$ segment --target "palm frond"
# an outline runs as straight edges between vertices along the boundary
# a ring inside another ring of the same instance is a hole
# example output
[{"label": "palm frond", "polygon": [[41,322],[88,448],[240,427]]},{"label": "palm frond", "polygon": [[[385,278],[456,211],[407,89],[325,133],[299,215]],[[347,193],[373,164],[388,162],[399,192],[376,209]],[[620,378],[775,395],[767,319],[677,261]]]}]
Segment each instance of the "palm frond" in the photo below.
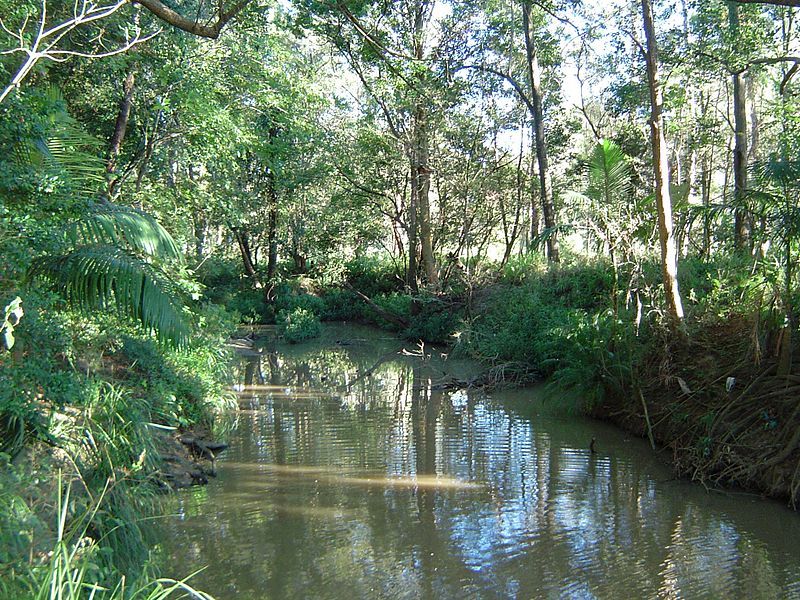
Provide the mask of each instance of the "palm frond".
[{"label": "palm frond", "polygon": [[571,234],[575,229],[572,224],[560,224],[552,227],[542,229],[539,234],[531,238],[531,247],[537,250],[543,248],[547,241],[556,236],[563,236]]},{"label": "palm frond", "polygon": [[586,164],[589,174],[589,187],[587,191],[588,196],[598,201],[610,202],[617,198],[624,197],[630,194],[631,188],[631,173],[629,160],[620,147],[612,141],[602,140],[594,148],[591,155]]},{"label": "palm frond", "polygon": [[65,180],[68,184],[73,195],[82,198],[94,198],[105,184],[105,163],[101,157],[103,152],[103,143],[84,129],[82,125],[63,108],[63,98],[59,90],[55,87],[47,89],[46,94],[50,103],[61,108],[48,113],[46,124],[40,137],[22,140],[14,148],[13,157],[17,164],[36,167],[42,175]]},{"label": "palm frond", "polygon": [[182,316],[180,301],[167,280],[152,265],[117,248],[109,245],[82,246],[64,255],[41,258],[34,262],[31,273],[35,277],[40,277],[52,282],[62,289],[68,302],[83,308],[106,308],[113,304],[120,312],[138,320],[146,330],[155,332],[160,340],[177,345],[184,345],[187,340],[187,326]]},{"label": "palm frond", "polygon": [[93,244],[103,244],[121,247],[127,247],[150,256],[165,259],[182,260],[182,255],[172,236],[151,216],[141,211],[131,208],[108,203],[93,205],[87,214],[66,227],[66,239],[74,246]]},{"label": "palm frond", "polygon": [[757,181],[763,186],[773,186],[777,188],[782,188],[797,189],[800,184],[800,161],[796,160],[788,160],[779,156],[774,155],[767,159],[757,161],[752,165],[751,169]]}]

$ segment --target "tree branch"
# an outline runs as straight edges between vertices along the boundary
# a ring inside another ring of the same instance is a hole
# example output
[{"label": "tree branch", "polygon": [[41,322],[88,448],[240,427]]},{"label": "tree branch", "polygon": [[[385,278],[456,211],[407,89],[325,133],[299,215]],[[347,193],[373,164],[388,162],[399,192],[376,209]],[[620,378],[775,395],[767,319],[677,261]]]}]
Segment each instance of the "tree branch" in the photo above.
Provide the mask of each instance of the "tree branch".
[{"label": "tree branch", "polygon": [[509,74],[484,65],[463,65],[453,70],[456,72],[466,69],[476,70],[492,74],[503,79],[509,83],[520,98],[524,102],[531,114],[535,114],[535,108],[532,102],[528,97],[519,82]]},{"label": "tree branch", "polygon": [[162,20],[177,28],[201,37],[217,39],[225,25],[246,7],[253,0],[240,0],[225,12],[223,2],[219,2],[219,6],[216,17],[216,22],[210,25],[203,24],[196,20],[189,19],[167,6],[159,0],[131,0],[147,9],[157,17]]},{"label": "tree branch", "polygon": [[765,4],[781,6],[800,8],[800,0],[733,0],[739,4]]}]

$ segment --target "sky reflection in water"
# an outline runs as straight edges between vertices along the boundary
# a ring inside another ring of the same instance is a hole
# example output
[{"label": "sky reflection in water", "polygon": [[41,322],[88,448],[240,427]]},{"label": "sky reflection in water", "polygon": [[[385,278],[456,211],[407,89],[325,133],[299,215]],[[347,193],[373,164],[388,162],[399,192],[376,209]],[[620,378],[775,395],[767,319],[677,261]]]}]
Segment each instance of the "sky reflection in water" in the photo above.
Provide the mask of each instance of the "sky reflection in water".
[{"label": "sky reflection in water", "polygon": [[[435,357],[427,360],[396,354],[402,344],[362,328],[330,327],[322,342],[242,359],[239,425],[230,448],[218,463],[219,479],[179,496],[165,536],[170,575],[184,575],[207,565],[191,582],[219,598],[800,598],[800,517],[775,503],[705,492],[700,486],[670,480],[670,473],[641,440],[629,440],[619,431],[585,419],[557,414],[553,398],[543,404],[537,389],[492,394],[434,391],[450,372],[463,377],[472,366]],[[587,447],[591,437],[597,437],[599,453],[592,456]]]}]

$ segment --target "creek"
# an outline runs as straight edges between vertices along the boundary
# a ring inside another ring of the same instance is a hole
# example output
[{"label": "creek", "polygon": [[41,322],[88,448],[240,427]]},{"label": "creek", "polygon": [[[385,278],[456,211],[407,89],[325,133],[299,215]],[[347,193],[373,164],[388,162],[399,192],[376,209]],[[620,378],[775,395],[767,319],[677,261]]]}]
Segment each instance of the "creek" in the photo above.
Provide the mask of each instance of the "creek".
[{"label": "creek", "polygon": [[[697,484],[674,480],[669,469],[646,442],[572,411],[579,399],[546,395],[541,387],[492,392],[440,390],[443,382],[475,376],[482,368],[362,327],[332,324],[313,342],[291,347],[266,339],[237,365],[240,410],[230,448],[218,460],[218,477],[208,485],[177,494],[163,528],[166,574],[188,574],[203,568],[189,582],[219,599],[376,598],[800,598],[800,517],[780,504],[745,494],[710,492]],[[597,452],[588,450],[593,437]]]}]

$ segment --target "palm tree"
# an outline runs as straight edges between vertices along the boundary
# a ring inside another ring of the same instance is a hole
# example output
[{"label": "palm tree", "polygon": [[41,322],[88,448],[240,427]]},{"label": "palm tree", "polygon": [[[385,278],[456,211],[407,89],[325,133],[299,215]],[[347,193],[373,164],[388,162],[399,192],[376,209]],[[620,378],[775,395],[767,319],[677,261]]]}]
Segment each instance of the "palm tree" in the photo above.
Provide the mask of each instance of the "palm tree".
[{"label": "palm tree", "polygon": [[85,309],[106,309],[113,305],[119,312],[136,320],[147,330],[155,333],[160,340],[177,345],[186,344],[187,328],[178,291],[165,272],[165,261],[179,262],[181,258],[179,250],[168,232],[150,216],[142,212],[106,203],[92,206],[87,214],[67,226],[62,233],[64,242],[60,252],[40,256],[33,261],[29,275],[52,282],[70,304]]},{"label": "palm tree", "polygon": [[797,325],[797,320],[793,301],[795,272],[792,246],[800,237],[800,161],[787,159],[783,156],[776,155],[755,163],[752,168],[759,189],[748,194],[755,200],[755,211],[766,228],[762,233],[767,239],[772,238],[779,246],[777,261],[783,271],[784,291],[781,300],[784,310],[785,324],[781,342],[779,368],[779,374],[787,375],[791,370],[793,341],[792,335]]},{"label": "palm tree", "polygon": [[595,236],[607,252],[612,263],[613,273],[612,305],[616,316],[620,262],[628,259],[632,251],[637,221],[632,210],[635,206],[631,202],[632,183],[631,178],[632,173],[629,159],[615,142],[602,140],[596,144],[584,166],[589,181],[584,194],[571,192],[567,195],[578,205],[582,205],[589,232]]}]

